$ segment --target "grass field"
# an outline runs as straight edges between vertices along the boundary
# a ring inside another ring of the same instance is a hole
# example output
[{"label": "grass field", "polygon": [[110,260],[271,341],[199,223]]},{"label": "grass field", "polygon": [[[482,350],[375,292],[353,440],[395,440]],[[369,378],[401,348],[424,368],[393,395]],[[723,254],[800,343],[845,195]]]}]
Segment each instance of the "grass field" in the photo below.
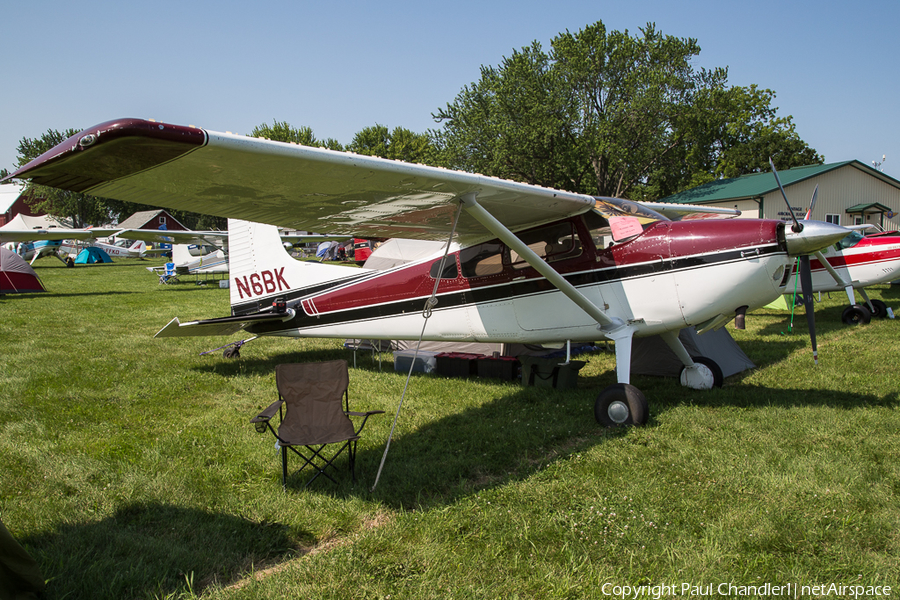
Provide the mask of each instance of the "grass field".
[{"label": "grass field", "polygon": [[[896,375],[898,321],[884,320],[850,329],[839,322],[846,298],[836,293],[816,306],[821,365],[813,366],[801,310],[791,334],[786,313],[762,310],[748,316],[746,332],[730,331],[759,368],[728,378],[723,388],[702,392],[683,389],[671,378],[634,377],[652,405],[647,427],[606,431],[593,420],[593,399],[615,379],[612,354],[591,354],[576,390],[550,391],[507,382],[413,376],[379,485],[370,491],[405,380],[385,353],[382,366],[363,353],[351,375],[351,407],[387,411],[369,421],[359,446],[358,483],[318,481],[306,492],[296,478],[284,492],[273,437],[256,433],[248,420],[275,399],[274,368],[278,363],[348,358],[340,340],[261,339],[246,345],[236,361],[200,353],[226,343],[219,338],[153,339],[153,334],[173,317],[198,318],[228,314],[228,291],[189,283],[162,287],[137,259],[67,270],[52,257],[35,263],[49,293],[0,297],[4,324],[0,333],[0,519],[40,564],[50,599],[215,598],[601,598],[622,596],[640,585],[647,596],[769,597],[774,586],[794,585],[792,596],[815,597],[813,585],[835,586],[827,597],[865,596],[887,585],[900,595],[900,378]],[[881,285],[870,293],[900,310],[900,288]]]}]

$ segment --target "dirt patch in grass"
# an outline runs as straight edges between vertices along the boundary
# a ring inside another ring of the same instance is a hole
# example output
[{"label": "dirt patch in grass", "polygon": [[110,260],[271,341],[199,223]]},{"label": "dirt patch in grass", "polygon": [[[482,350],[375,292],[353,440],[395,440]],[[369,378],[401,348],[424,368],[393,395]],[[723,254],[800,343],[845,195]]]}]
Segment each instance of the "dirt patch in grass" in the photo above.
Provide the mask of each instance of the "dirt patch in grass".
[{"label": "dirt patch in grass", "polygon": [[324,538],[317,543],[310,546],[301,546],[297,554],[289,560],[256,570],[245,578],[223,588],[229,591],[241,589],[255,581],[260,581],[274,574],[279,573],[298,561],[307,557],[327,552],[335,548],[347,545],[354,542],[361,534],[389,523],[393,520],[393,515],[385,511],[378,511],[373,516],[364,519],[360,529],[352,535],[343,537],[337,536]]}]

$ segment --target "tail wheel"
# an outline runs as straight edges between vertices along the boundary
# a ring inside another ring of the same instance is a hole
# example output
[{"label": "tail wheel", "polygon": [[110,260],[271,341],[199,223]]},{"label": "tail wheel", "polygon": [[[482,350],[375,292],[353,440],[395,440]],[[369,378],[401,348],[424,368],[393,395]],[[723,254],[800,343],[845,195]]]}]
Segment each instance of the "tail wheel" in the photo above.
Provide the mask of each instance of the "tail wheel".
[{"label": "tail wheel", "polygon": [[871,319],[871,314],[869,310],[863,306],[855,304],[844,309],[842,316],[842,321],[848,325],[856,325],[869,323]]},{"label": "tail wheel", "polygon": [[629,384],[617,383],[606,388],[600,393],[595,402],[594,412],[597,422],[607,427],[611,427],[635,425],[645,425],[648,419],[649,413],[648,403],[642,392],[637,388]]}]

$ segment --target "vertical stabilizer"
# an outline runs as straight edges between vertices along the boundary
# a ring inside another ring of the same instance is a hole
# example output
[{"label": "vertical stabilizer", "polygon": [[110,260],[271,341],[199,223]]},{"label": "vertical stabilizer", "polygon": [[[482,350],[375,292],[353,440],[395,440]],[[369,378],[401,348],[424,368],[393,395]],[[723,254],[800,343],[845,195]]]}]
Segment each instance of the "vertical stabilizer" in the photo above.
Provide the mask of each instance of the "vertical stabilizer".
[{"label": "vertical stabilizer", "polygon": [[253,307],[255,311],[280,297],[298,298],[304,294],[304,290],[312,291],[323,284],[343,279],[354,278],[360,274],[358,269],[296,260],[289,255],[275,226],[233,219],[229,219],[230,302],[236,313],[241,312],[240,307]]},{"label": "vertical stabilizer", "polygon": [[172,262],[179,267],[188,265],[194,258],[190,252],[190,248],[188,244],[173,244],[171,248]]},{"label": "vertical stabilizer", "polygon": [[128,250],[137,254],[142,257],[146,250],[146,243],[143,241],[136,241]]}]

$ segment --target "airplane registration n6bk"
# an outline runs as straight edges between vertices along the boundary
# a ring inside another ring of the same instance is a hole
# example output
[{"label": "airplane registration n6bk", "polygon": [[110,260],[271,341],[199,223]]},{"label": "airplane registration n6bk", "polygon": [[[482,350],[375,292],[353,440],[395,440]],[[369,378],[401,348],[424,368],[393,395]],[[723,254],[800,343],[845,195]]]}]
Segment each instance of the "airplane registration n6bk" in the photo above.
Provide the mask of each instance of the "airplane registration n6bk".
[{"label": "airplane registration n6bk", "polygon": [[[849,233],[843,227],[812,221],[793,229],[776,220],[731,219],[738,211],[647,203],[578,194],[468,173],[136,119],[120,119],[84,130],[15,172],[10,177],[100,196],[228,217],[232,315],[183,323],[175,318],[157,336],[232,334],[243,329],[256,335],[544,343],[609,340],[615,342],[617,382],[601,392],[595,404],[596,420],[609,425],[646,422],[648,401],[629,381],[632,338],[659,334],[683,362],[681,384],[700,389],[721,385],[721,372],[711,358],[692,359],[677,337],[680,329],[691,325],[702,331],[718,328],[734,319],[740,327],[746,311],[765,305],[784,292],[793,258],[822,249]],[[381,271],[296,261],[283,248],[275,226],[362,238],[409,238],[444,242],[432,256]]]}]

